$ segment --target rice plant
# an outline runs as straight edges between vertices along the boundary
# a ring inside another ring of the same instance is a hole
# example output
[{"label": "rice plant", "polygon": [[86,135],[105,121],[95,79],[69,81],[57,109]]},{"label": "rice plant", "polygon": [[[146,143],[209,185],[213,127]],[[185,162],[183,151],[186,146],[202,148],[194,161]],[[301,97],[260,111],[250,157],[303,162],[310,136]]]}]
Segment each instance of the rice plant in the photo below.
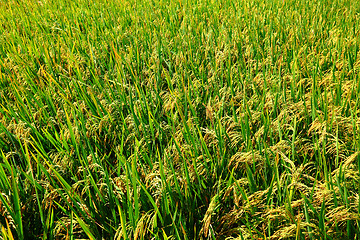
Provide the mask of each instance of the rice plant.
[{"label": "rice plant", "polygon": [[360,57],[360,2],[349,0],[323,0],[307,1],[285,0],[178,0],[174,1],[156,0],[0,0],[0,239],[95,239],[122,239],[126,240],[167,239],[360,239],[360,154]]}]

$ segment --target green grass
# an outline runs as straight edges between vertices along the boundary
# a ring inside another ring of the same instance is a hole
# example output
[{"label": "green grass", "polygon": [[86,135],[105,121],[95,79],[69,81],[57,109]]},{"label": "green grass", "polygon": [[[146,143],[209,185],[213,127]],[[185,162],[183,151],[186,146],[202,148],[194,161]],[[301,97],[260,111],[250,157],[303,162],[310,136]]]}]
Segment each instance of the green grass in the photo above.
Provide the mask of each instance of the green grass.
[{"label": "green grass", "polygon": [[360,2],[348,0],[323,0],[307,1],[285,0],[203,0],[179,0],[175,1],[153,0],[85,0],[0,0],[0,239],[189,239],[360,239],[360,155],[360,57]]}]

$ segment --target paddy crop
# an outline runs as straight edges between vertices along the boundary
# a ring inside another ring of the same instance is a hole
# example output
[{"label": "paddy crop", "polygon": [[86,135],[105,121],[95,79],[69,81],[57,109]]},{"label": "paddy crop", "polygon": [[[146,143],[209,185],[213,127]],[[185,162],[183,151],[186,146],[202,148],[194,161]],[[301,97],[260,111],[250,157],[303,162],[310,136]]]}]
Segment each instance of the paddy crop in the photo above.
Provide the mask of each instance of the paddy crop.
[{"label": "paddy crop", "polygon": [[360,229],[359,179],[360,175],[360,60],[359,56],[360,2],[348,0],[318,0],[312,1],[280,0],[203,0],[109,0],[0,0],[0,239],[277,239],[359,239]]}]

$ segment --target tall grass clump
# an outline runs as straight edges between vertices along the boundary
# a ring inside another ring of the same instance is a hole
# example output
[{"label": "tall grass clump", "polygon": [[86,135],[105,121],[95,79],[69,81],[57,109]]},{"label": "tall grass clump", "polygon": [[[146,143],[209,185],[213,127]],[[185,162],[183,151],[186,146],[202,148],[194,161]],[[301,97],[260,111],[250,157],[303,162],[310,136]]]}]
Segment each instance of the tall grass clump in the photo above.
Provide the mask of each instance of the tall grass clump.
[{"label": "tall grass clump", "polygon": [[317,0],[313,1],[279,0],[202,0],[179,0],[175,1],[153,0],[6,0],[0,0],[0,239],[139,239],[360,239],[359,191],[360,183],[360,57],[360,2],[349,0]]}]

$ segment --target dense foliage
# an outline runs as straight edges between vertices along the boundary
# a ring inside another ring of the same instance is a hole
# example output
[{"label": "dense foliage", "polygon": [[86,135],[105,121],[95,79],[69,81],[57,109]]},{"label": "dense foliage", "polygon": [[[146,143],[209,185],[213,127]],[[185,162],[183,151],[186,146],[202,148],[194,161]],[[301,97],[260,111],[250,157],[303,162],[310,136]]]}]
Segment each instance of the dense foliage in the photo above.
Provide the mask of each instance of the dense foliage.
[{"label": "dense foliage", "polygon": [[360,169],[360,60],[359,56],[360,2],[348,0],[316,0],[312,1],[282,0],[173,0],[0,0],[0,239],[283,239],[359,239],[360,217],[359,189]]}]

